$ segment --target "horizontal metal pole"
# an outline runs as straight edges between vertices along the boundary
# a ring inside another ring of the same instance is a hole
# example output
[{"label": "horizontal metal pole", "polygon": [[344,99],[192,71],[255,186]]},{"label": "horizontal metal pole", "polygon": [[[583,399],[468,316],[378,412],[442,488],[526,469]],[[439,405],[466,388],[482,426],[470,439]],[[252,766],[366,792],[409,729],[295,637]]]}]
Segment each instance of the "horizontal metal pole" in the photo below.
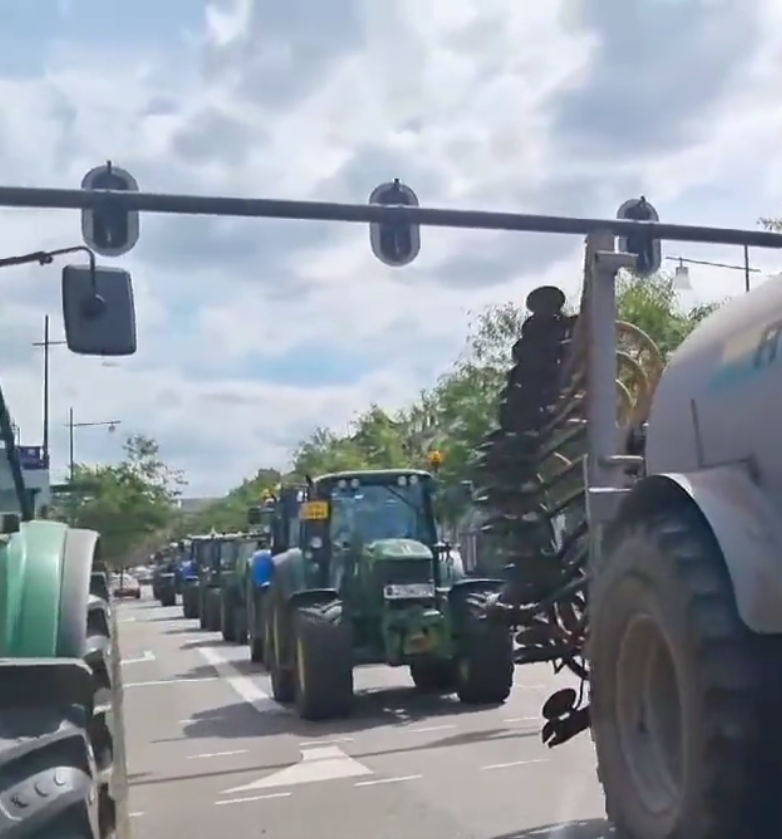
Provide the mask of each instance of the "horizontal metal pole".
[{"label": "horizontal metal pole", "polygon": [[518,213],[419,207],[394,207],[378,205],[231,197],[223,197],[98,190],[67,190],[0,186],[0,206],[51,209],[84,209],[115,202],[125,209],[145,212],[187,215],[205,215],[362,223],[393,221],[439,227],[581,235],[603,232],[625,237],[643,227],[657,239],[782,249],[782,234],[758,230],[747,230],[610,219],[563,217]]}]

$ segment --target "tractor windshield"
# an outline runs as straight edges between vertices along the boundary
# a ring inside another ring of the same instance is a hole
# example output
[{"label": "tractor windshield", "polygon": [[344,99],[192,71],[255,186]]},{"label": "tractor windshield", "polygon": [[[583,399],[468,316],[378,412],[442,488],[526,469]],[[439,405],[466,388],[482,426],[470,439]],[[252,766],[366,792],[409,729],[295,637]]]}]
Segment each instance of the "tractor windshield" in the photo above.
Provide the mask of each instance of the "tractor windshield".
[{"label": "tractor windshield", "polygon": [[427,489],[420,482],[397,485],[372,484],[355,487],[335,487],[332,494],[331,539],[334,545],[348,544],[357,541],[364,544],[381,539],[396,538],[414,539],[427,544],[433,544],[436,539]]}]

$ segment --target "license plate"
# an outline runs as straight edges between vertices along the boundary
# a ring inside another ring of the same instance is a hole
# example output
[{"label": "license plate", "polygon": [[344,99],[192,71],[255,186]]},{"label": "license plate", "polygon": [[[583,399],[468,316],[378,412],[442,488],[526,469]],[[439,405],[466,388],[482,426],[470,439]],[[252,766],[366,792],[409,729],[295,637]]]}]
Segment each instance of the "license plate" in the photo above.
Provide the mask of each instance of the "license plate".
[{"label": "license plate", "polygon": [[414,584],[389,584],[384,587],[384,596],[386,600],[409,599],[416,599],[433,598],[435,595],[435,588],[433,583],[416,583]]}]

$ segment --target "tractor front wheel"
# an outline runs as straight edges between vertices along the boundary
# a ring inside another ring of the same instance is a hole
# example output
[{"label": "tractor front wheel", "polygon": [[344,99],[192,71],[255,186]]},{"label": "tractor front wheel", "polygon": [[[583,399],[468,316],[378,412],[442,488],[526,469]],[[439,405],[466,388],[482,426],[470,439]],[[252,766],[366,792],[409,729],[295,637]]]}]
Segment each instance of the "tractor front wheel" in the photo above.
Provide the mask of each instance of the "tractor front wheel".
[{"label": "tractor front wheel", "polygon": [[221,610],[220,593],[219,589],[209,588],[206,593],[205,604],[205,630],[210,631],[219,632],[221,629]]},{"label": "tractor front wheel", "polygon": [[341,600],[335,600],[328,603],[296,607],[293,614],[293,622],[295,643],[294,666],[295,705],[298,715],[304,720],[319,721],[349,716],[352,709],[354,694],[352,634],[348,623],[344,620]]},{"label": "tractor front wheel", "polygon": [[456,692],[461,703],[480,705],[500,704],[506,701],[512,689],[515,665],[512,638],[506,627],[485,620],[487,602],[495,590],[486,591],[472,590],[466,595],[462,605],[460,642],[456,660]]},{"label": "tractor front wheel", "polygon": [[266,592],[265,599],[265,609],[268,610],[271,624],[271,632],[265,635],[265,655],[271,679],[272,694],[275,701],[285,704],[292,702],[295,696],[295,687],[293,671],[284,665],[290,659],[289,648],[292,642],[289,630],[289,623],[283,611],[284,607],[276,603],[276,599],[271,592]]},{"label": "tractor front wheel", "polygon": [[426,693],[453,693],[456,688],[456,672],[453,662],[436,659],[410,663],[410,674],[415,687],[420,691]]},{"label": "tractor front wheel", "polygon": [[741,621],[721,549],[695,506],[674,510],[626,525],[624,531],[604,554],[602,564],[591,580],[589,657],[592,731],[608,815],[619,833],[638,839],[677,839],[686,835],[703,839],[756,839],[779,832],[782,820],[778,786],[782,763],[782,731],[778,723],[782,697],[782,637],[753,635]]}]

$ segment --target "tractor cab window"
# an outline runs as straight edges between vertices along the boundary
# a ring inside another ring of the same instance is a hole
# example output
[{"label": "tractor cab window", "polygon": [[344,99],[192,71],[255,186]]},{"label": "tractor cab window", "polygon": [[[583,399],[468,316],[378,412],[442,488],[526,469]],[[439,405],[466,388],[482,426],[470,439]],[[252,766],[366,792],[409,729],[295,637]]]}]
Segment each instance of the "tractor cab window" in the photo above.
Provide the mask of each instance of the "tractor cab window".
[{"label": "tractor cab window", "polygon": [[436,541],[428,492],[424,485],[413,477],[403,483],[336,486],[332,491],[330,539],[334,546],[347,546],[355,543],[366,544],[380,539],[397,538],[415,539],[429,545]]},{"label": "tractor cab window", "polygon": [[219,566],[221,570],[225,571],[233,569],[236,544],[235,540],[225,540],[220,543],[219,554]]}]

